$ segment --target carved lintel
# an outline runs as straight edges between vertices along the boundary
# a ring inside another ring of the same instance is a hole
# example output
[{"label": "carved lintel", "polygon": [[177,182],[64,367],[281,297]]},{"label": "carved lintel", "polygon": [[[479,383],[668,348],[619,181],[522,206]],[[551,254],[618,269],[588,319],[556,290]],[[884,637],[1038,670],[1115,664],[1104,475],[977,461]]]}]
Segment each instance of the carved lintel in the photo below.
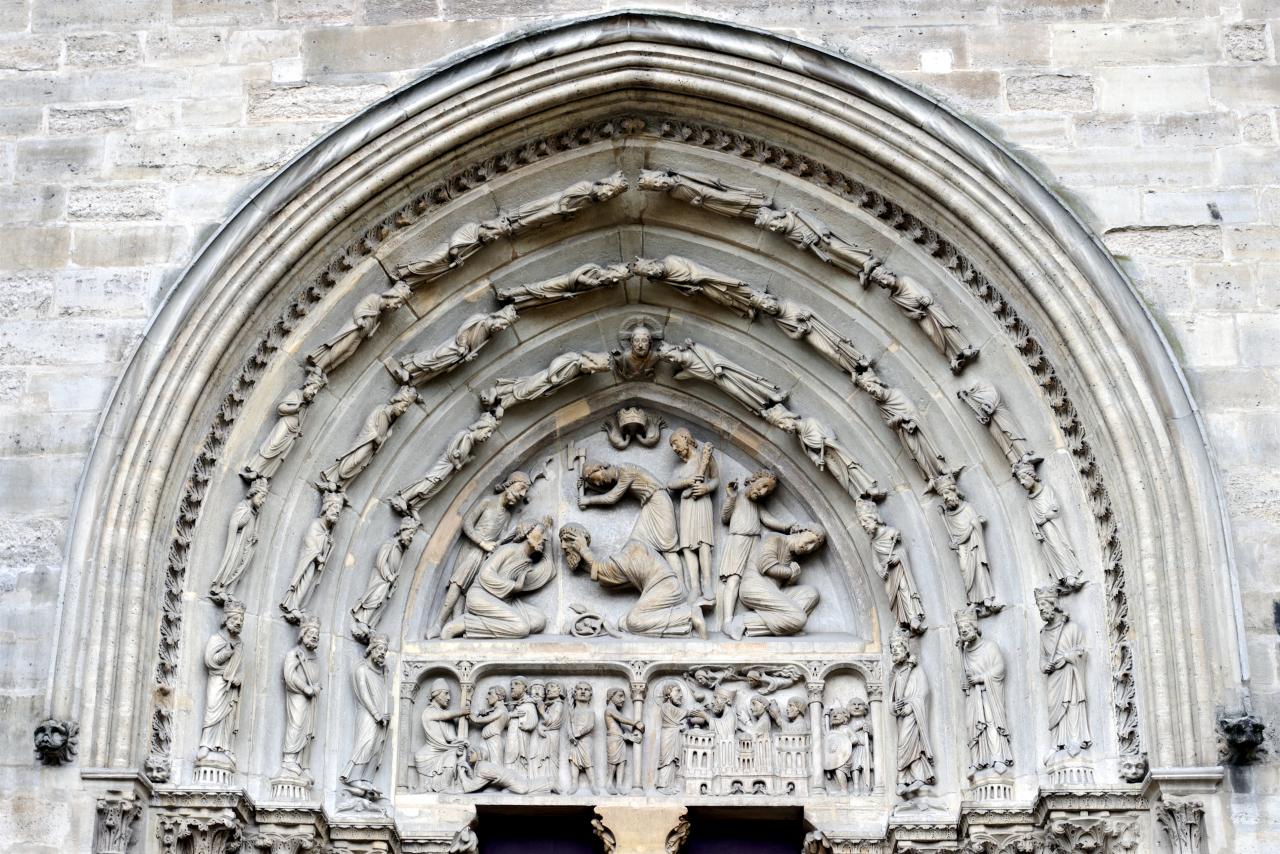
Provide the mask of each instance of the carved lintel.
[{"label": "carved lintel", "polygon": [[44,766],[57,766],[67,764],[77,755],[79,727],[76,721],[48,718],[39,723],[34,731],[34,748],[36,757]]},{"label": "carved lintel", "polygon": [[115,790],[111,790],[97,800],[97,819],[95,827],[94,854],[127,854],[141,810],[137,798],[132,794]]}]

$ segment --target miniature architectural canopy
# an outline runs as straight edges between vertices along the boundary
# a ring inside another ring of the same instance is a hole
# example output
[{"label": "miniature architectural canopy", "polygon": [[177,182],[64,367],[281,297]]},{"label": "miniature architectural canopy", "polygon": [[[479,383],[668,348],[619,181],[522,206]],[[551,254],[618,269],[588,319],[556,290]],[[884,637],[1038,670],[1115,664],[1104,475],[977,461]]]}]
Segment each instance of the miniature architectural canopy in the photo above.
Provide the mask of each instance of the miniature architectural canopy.
[{"label": "miniature architectural canopy", "polygon": [[[1148,852],[1162,791],[1215,808],[1213,707],[1240,706],[1235,630],[1202,615],[1229,612],[1230,591],[1209,459],[1199,432],[1164,415],[1191,406],[1156,331],[1101,250],[1030,175],[979,132],[902,85],[812,47],[715,23],[622,13],[551,28],[468,55],[359,117],[291,166],[209,246],[165,306],[156,345],[137,354],[85,483],[74,546],[79,594],[68,601],[50,719],[78,721],[80,763],[117,787],[143,773],[145,835],[276,833],[364,834],[415,851],[476,850],[475,804],[804,807],[815,850],[937,850],[1012,830],[1070,839],[1097,809]],[[668,851],[691,832],[671,818]],[[301,234],[333,210],[324,234]]]}]

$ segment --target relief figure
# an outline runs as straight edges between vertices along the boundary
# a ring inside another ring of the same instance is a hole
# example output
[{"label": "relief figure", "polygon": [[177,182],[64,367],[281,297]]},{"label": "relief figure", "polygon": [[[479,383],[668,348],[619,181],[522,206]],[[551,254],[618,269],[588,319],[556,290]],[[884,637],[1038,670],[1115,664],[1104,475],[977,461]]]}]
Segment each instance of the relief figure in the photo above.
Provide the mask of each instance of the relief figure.
[{"label": "relief figure", "polygon": [[370,294],[361,299],[354,308],[351,322],[343,327],[332,337],[308,353],[307,362],[326,376],[354,354],[362,342],[373,336],[379,327],[382,314],[396,309],[403,305],[410,295],[408,286],[398,283],[390,289],[380,294]]},{"label": "relief figure", "polygon": [[499,310],[486,314],[476,313],[466,319],[451,340],[444,342],[429,350],[424,350],[402,358],[390,369],[393,375],[401,384],[419,386],[476,359],[480,352],[496,334],[510,327],[517,319],[516,309],[512,306],[505,306]]},{"label": "relief figure", "polygon": [[504,410],[517,403],[530,401],[546,396],[572,382],[580,377],[609,370],[611,366],[609,354],[596,352],[575,352],[571,351],[555,357],[544,370],[522,377],[497,379],[494,385],[480,393],[481,404],[486,409]]},{"label": "relief figure", "polygon": [[956,374],[961,373],[966,365],[978,358],[978,350],[970,346],[956,325],[944,311],[937,305],[931,292],[912,277],[892,273],[878,265],[864,272],[862,280],[864,286],[873,283],[888,292],[890,298],[907,317],[915,321],[941,353],[949,359],[951,371]]},{"label": "relief figure", "polygon": [[621,380],[635,380],[652,379],[655,375],[659,357],[655,343],[659,344],[665,339],[665,332],[662,327],[645,317],[637,317],[626,320],[619,332],[619,348],[612,351],[614,372]]},{"label": "relief figure", "polygon": [[313,369],[302,387],[291,391],[281,400],[276,409],[278,418],[270,433],[263,441],[254,457],[241,468],[240,475],[245,480],[251,481],[261,478],[271,479],[275,475],[302,432],[302,415],[327,380],[323,374]]},{"label": "relief figure", "polygon": [[980,617],[990,616],[1002,610],[1004,606],[997,600],[991,578],[984,530],[986,521],[959,492],[954,474],[947,473],[937,477],[932,487],[941,497],[940,511],[948,533],[950,547],[956,554],[964,583],[968,602]]},{"label": "relief figure", "polygon": [[900,629],[891,636],[890,647],[892,666],[890,681],[890,711],[897,725],[897,794],[906,800],[915,797],[923,787],[936,783],[933,754],[929,732],[929,687],[928,680],[911,648],[910,635]]},{"label": "relief figure", "polygon": [[381,800],[381,794],[372,781],[382,760],[390,718],[388,693],[386,681],[386,658],[389,644],[387,636],[375,633],[371,638],[365,652],[364,660],[353,673],[353,689],[356,700],[357,719],[355,740],[351,755],[339,779],[354,793],[369,800]]},{"label": "relief figure", "polygon": [[721,510],[721,521],[729,527],[719,564],[718,574],[720,579],[716,611],[720,626],[726,626],[734,618],[741,581],[765,528],[780,532],[789,532],[794,524],[774,516],[763,504],[775,491],[778,485],[777,476],[772,471],[762,470],[748,476],[739,487],[738,481],[731,481],[727,486],[727,498]]},{"label": "relief figure", "polygon": [[596,723],[596,715],[592,707],[593,691],[592,685],[584,680],[575,684],[573,695],[573,705],[569,719],[569,753],[568,760],[570,776],[568,794],[577,793],[581,780],[585,780],[592,794],[598,794],[598,788],[594,776],[593,748]]},{"label": "relief figure", "polygon": [[811,253],[823,261],[857,277],[877,262],[869,251],[857,247],[833,233],[830,228],[815,217],[794,208],[778,209],[767,206],[758,212],[755,222],[757,227],[781,236],[798,248]]},{"label": "relief figure", "polygon": [[566,274],[525,285],[495,288],[497,300],[515,309],[524,310],[550,305],[573,298],[585,293],[603,288],[614,287],[626,281],[632,275],[626,264],[599,265],[592,262],[580,266]]},{"label": "relief figure", "polygon": [[530,692],[535,701],[539,719],[536,746],[531,762],[531,773],[535,776],[547,777],[552,783],[552,791],[560,791],[558,787],[562,733],[565,720],[565,705],[562,685],[554,680],[544,683],[535,682],[530,687]]},{"label": "relief figure", "polygon": [[964,694],[967,725],[966,738],[970,754],[968,776],[972,779],[985,773],[1005,774],[1013,763],[1004,687],[1005,667],[1003,655],[993,642],[983,637],[971,608],[956,613],[958,642],[963,660],[962,690]]},{"label": "relief figure", "polygon": [[526,774],[530,773],[532,756],[534,752],[533,745],[539,720],[536,700],[529,690],[529,682],[524,678],[518,676],[509,681],[508,692],[508,716],[506,739],[501,760],[506,766],[516,768]]},{"label": "relief figure", "polygon": [[447,241],[434,247],[424,256],[418,260],[395,267],[395,278],[411,287],[416,288],[430,282],[459,267],[484,247],[513,232],[510,223],[502,217],[485,221],[464,224],[453,232]]},{"label": "relief figure", "polygon": [[855,502],[858,522],[868,537],[877,571],[884,582],[887,595],[898,626],[915,635],[923,634],[926,628],[924,611],[921,598],[910,572],[900,532],[883,521],[874,503],[866,499]]},{"label": "relief figure", "polygon": [[708,347],[686,340],[681,346],[662,346],[659,356],[676,367],[675,380],[697,379],[715,385],[756,415],[760,415],[771,406],[785,402],[788,393],[765,377],[753,373]]},{"label": "relief figure", "polygon": [[629,744],[637,745],[637,762],[639,762],[639,750],[645,725],[639,718],[633,719],[625,715],[626,692],[620,688],[612,688],[607,692],[604,718],[606,737],[607,771],[607,789],[610,794],[625,794],[631,789],[627,774],[627,757]]},{"label": "relief figure", "polygon": [[245,608],[242,602],[232,599],[224,605],[220,631],[210,637],[204,652],[204,664],[208,676],[207,680],[204,713],[196,760],[197,764],[212,764],[234,767],[235,759],[234,743],[238,728],[238,711],[242,682],[242,658],[240,634],[244,623]]},{"label": "relief figure", "polygon": [[839,333],[828,323],[806,306],[768,294],[761,302],[760,307],[763,313],[771,317],[776,325],[791,339],[804,341],[821,355],[841,370],[852,375],[870,367],[870,361],[850,340]]},{"label": "relief figure", "polygon": [[380,546],[374,561],[374,566],[364,592],[351,611],[352,619],[352,637],[362,642],[367,642],[395,588],[402,566],[406,550],[411,543],[419,527],[417,519],[405,516],[401,521],[395,536]]},{"label": "relief figure", "polygon": [[1017,426],[995,387],[984,381],[978,381],[968,388],[957,391],[957,396],[973,409],[979,422],[986,426],[1007,460],[1012,465],[1024,459],[1029,452],[1025,450],[1025,439]]},{"label": "relief figure", "polygon": [[756,560],[750,562],[742,577],[738,596],[739,602],[746,610],[732,619],[722,630],[735,641],[745,636],[786,636],[800,633],[820,600],[817,590],[807,585],[796,584],[800,574],[800,566],[796,559],[813,553],[825,543],[825,533],[816,525],[803,525],[793,529],[792,533],[767,537]]},{"label": "relief figure", "polygon": [[916,464],[926,482],[931,481],[945,470],[946,460],[922,429],[918,410],[900,390],[885,385],[870,368],[854,376],[855,384],[874,400],[886,425],[895,432],[904,449]]},{"label": "relief figure", "polygon": [[474,422],[454,435],[450,440],[443,454],[433,465],[426,475],[388,499],[388,503],[401,515],[409,516],[426,501],[441,491],[458,471],[472,461],[474,447],[488,440],[496,431],[500,422],[500,416],[486,411]]},{"label": "relief figure", "polygon": [[637,258],[629,264],[631,272],[650,281],[668,285],[688,296],[700,295],[713,302],[744,318],[754,318],[764,299],[768,296],[766,292],[730,275],[718,272],[689,259],[678,256],[670,255],[660,259]]},{"label": "relief figure", "polygon": [[629,186],[623,172],[619,171],[597,180],[576,182],[560,191],[524,204],[513,210],[503,211],[503,215],[514,231],[521,232],[542,227],[570,219],[593,203],[607,202],[626,191]]},{"label": "relief figure", "polygon": [[680,461],[667,484],[667,488],[679,496],[678,549],[684,565],[690,598],[702,607],[714,606],[712,551],[714,543],[714,495],[719,486],[719,473],[714,448],[710,442],[698,443],[687,428],[679,428],[670,436],[669,445]]},{"label": "relief figure", "polygon": [[1058,606],[1059,592],[1054,586],[1035,589],[1036,606],[1044,625],[1040,634],[1041,669],[1046,677],[1051,739],[1056,751],[1046,758],[1046,764],[1068,757],[1076,757],[1093,744],[1088,720],[1086,667],[1087,645],[1083,630]]},{"label": "relief figure", "polygon": [[253,556],[258,540],[256,531],[259,512],[268,495],[269,483],[265,478],[258,478],[250,484],[245,498],[237,503],[228,520],[227,537],[221,562],[209,590],[209,599],[221,605],[232,592],[248,568]]},{"label": "relief figure", "polygon": [[663,192],[680,201],[695,207],[700,207],[724,217],[754,219],[761,207],[771,204],[770,198],[758,190],[734,186],[714,176],[699,173],[667,169],[659,170],[641,169],[637,185],[640,190]]},{"label": "relief figure", "polygon": [[474,581],[465,593],[462,616],[445,624],[440,637],[447,639],[463,636],[470,638],[521,638],[544,631],[546,624],[546,614],[516,597],[544,586],[555,574],[555,561],[544,560],[545,541],[551,534],[551,520],[547,520],[518,526],[514,541],[498,547],[483,562]]},{"label": "relief figure", "polygon": [[578,501],[579,510],[594,506],[610,506],[618,504],[624,497],[634,497],[640,504],[641,508],[629,538],[649,546],[662,555],[678,575],[682,569],[678,553],[679,536],[674,506],[666,487],[645,469],[627,464],[613,464],[592,460],[585,462],[582,469],[583,485],[601,494],[580,494]]},{"label": "relief figure", "polygon": [[615,555],[599,558],[590,549],[591,535],[580,525],[571,523],[561,528],[560,541],[565,562],[572,571],[583,569],[589,572],[591,580],[607,587],[630,587],[640,591],[637,601],[618,622],[619,630],[636,634],[658,637],[684,636],[695,630],[700,638],[706,638],[706,629],[700,610],[689,603],[677,572],[649,546],[635,539],[629,540]]},{"label": "relief figure", "polygon": [[426,742],[414,755],[413,761],[423,790],[430,792],[443,792],[456,791],[458,784],[458,767],[467,749],[467,741],[459,736],[456,721],[470,715],[470,703],[464,703],[460,708],[450,710],[451,691],[444,679],[437,679],[431,684],[429,702],[421,717]]},{"label": "relief figure", "polygon": [[509,718],[506,689],[500,685],[493,685],[486,691],[484,705],[471,711],[470,718],[471,722],[481,725],[480,736],[486,755],[494,758],[499,762],[504,758],[506,734]]},{"label": "relief figure", "polygon": [[767,421],[785,432],[794,435],[814,464],[834,478],[851,497],[882,500],[886,494],[855,458],[821,422],[814,418],[801,416],[779,403],[762,413]]},{"label": "relief figure", "polygon": [[320,690],[320,666],[315,654],[319,644],[320,623],[317,617],[304,613],[299,619],[298,642],[286,655],[283,667],[283,678],[286,693],[285,706],[286,723],[283,742],[281,776],[310,783],[311,777],[307,769],[310,747],[315,735],[317,697]]},{"label": "relief figure", "polygon": [[327,564],[333,544],[333,529],[346,503],[346,496],[340,492],[327,492],[322,495],[321,515],[311,522],[303,541],[302,552],[285,595],[280,604],[285,620],[297,626]]},{"label": "relief figure", "polygon": [[1071,545],[1061,519],[1061,505],[1052,488],[1037,476],[1034,463],[1030,460],[1025,459],[1013,465],[1013,473],[1018,482],[1027,491],[1028,511],[1034,533],[1046,566],[1053,581],[1064,592],[1079,590],[1084,584],[1079,559]]},{"label": "relief figure", "polygon": [[402,386],[386,404],[376,407],[368,416],[352,447],[321,473],[321,478],[318,484],[320,488],[331,492],[344,491],[350,484],[369,464],[391,434],[395,421],[406,412],[411,404],[421,399],[411,386]]}]

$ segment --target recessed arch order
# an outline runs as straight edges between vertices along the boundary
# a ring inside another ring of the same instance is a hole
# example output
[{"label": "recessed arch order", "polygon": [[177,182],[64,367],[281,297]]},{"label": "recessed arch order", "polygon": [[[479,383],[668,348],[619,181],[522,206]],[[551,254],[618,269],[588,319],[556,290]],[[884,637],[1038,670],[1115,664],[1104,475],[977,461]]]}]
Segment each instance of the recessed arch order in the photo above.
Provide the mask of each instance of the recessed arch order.
[{"label": "recessed arch order", "polygon": [[[656,14],[621,13],[540,28],[452,58],[319,140],[254,195],[214,236],[166,299],[114,395],[82,484],[71,543],[50,715],[80,720],[83,765],[116,773],[142,771],[158,787],[186,787],[204,693],[201,651],[221,612],[203,596],[224,545],[229,515],[247,493],[239,471],[272,427],[285,394],[306,388],[309,354],[352,322],[362,300],[391,291],[404,270],[465,226],[506,223],[371,315],[377,322],[308,394],[286,458],[265,487],[256,549],[237,594],[247,602],[246,673],[273,686],[294,634],[275,606],[320,499],[312,485],[399,386],[386,365],[450,339],[469,315],[498,309],[495,291],[572,273],[578,266],[680,257],[805,308],[859,349],[880,379],[909,402],[964,496],[985,519],[993,578],[1005,610],[980,622],[1010,658],[1039,644],[1033,589],[1049,582],[1026,489],[1010,467],[1026,449],[1060,500],[1062,534],[1079,555],[1085,588],[1062,599],[1087,632],[1097,781],[1127,791],[1150,769],[1202,769],[1217,763],[1214,710],[1247,702],[1247,675],[1234,620],[1236,593],[1216,475],[1194,402],[1162,336],[1102,246],[1030,172],[991,139],[935,101],[873,70],[795,41],[713,22]],[[397,528],[386,498],[429,470],[452,436],[480,416],[479,394],[497,379],[538,372],[563,352],[617,349],[620,324],[639,314],[664,327],[669,347],[690,338],[784,388],[787,406],[822,423],[888,494],[879,510],[900,532],[928,613],[919,651],[933,681],[938,759],[958,810],[966,754],[952,611],[966,605],[935,478],[859,379],[774,322],[770,308],[737,311],[631,269],[620,282],[548,306],[525,308],[471,360],[427,383],[349,484],[317,606],[336,676],[360,659],[342,621],[377,549]],[[852,549],[877,613],[868,654],[884,657],[893,620],[856,519],[854,500],[760,412],[739,411],[710,384],[673,380],[665,363],[642,398],[674,414],[684,404],[703,426],[807,476],[800,481]],[[571,441],[622,380],[602,370],[508,412],[423,517],[464,506],[518,447],[541,447],[520,434],[534,425]],[[269,720],[276,699],[250,699],[246,680],[238,725],[264,741],[230,778],[251,797],[265,797],[281,723]],[[654,169],[760,193],[735,214],[638,180]],[[410,657],[431,581],[402,579],[385,615],[394,653]],[[578,183],[621,174],[626,189],[542,221],[521,207]],[[1038,718],[1019,722],[1016,798],[1052,786],[1039,763],[1049,737]],[[1019,433],[1014,454],[961,395],[981,383],[996,389]],[[860,263],[923,287],[958,338],[931,339],[930,307],[852,268]],[[1010,690],[1042,706],[1046,692],[1034,661],[1011,662]],[[798,213],[824,245],[769,227],[761,210]],[[334,773],[342,760],[314,767],[318,802],[337,810]],[[405,565],[430,566],[450,545],[427,531]],[[351,715],[324,711],[317,744]],[[710,415],[691,412],[705,394]]]}]

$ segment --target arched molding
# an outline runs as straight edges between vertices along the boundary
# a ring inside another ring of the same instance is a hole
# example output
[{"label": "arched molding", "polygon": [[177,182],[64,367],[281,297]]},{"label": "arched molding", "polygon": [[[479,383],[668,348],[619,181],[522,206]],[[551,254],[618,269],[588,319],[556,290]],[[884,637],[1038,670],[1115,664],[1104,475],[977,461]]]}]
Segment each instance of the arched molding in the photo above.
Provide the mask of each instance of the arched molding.
[{"label": "arched molding", "polygon": [[[1063,398],[1080,414],[1062,446],[1095,495],[1103,481],[1125,555],[1124,582],[1133,631],[1111,641],[1135,643],[1147,746],[1156,765],[1210,765],[1215,749],[1211,709],[1237,701],[1245,675],[1233,627],[1206,614],[1233,612],[1232,571],[1211,455],[1181,373],[1150,317],[1096,239],[1026,170],[978,131],[926,97],[865,68],[795,42],[712,23],[655,14],[617,14],[528,33],[451,60],[320,141],[259,192],[215,235],[163,304],[114,394],[81,487],[64,591],[57,665],[49,711],[64,717],[84,715],[87,765],[136,769],[145,760],[150,707],[157,701],[152,683],[159,634],[175,631],[163,610],[183,607],[185,552],[199,521],[206,490],[238,462],[221,456],[243,407],[269,407],[254,385],[284,364],[283,353],[350,311],[332,290],[387,280],[382,265],[420,239],[419,231],[441,232],[455,211],[491,199],[494,212],[512,199],[522,164],[581,147],[623,147],[640,138],[661,146],[704,148],[706,161],[738,162],[779,183],[786,176],[814,184],[813,197],[861,224],[889,266],[931,270],[949,302],[972,317],[978,307],[995,313],[984,328],[1032,331],[1038,342],[1029,355],[1054,372],[1033,374],[1061,417]],[[338,377],[326,394],[339,395],[383,370],[370,358],[362,374]],[[390,322],[372,345],[399,352],[406,317]],[[532,238],[485,251],[517,268]],[[981,459],[984,436],[969,432],[956,441],[970,460]],[[718,139],[713,126],[735,117],[752,133]],[[558,127],[540,149],[521,156],[518,141]],[[785,259],[790,248],[761,233],[760,253]],[[939,375],[936,352],[920,355],[921,376]],[[488,163],[445,178],[452,164],[486,157]],[[422,295],[409,310],[429,318],[429,295]],[[941,554],[930,568],[945,573],[948,556]],[[946,400],[953,424],[963,405]],[[564,131],[571,110],[579,129]]]}]

